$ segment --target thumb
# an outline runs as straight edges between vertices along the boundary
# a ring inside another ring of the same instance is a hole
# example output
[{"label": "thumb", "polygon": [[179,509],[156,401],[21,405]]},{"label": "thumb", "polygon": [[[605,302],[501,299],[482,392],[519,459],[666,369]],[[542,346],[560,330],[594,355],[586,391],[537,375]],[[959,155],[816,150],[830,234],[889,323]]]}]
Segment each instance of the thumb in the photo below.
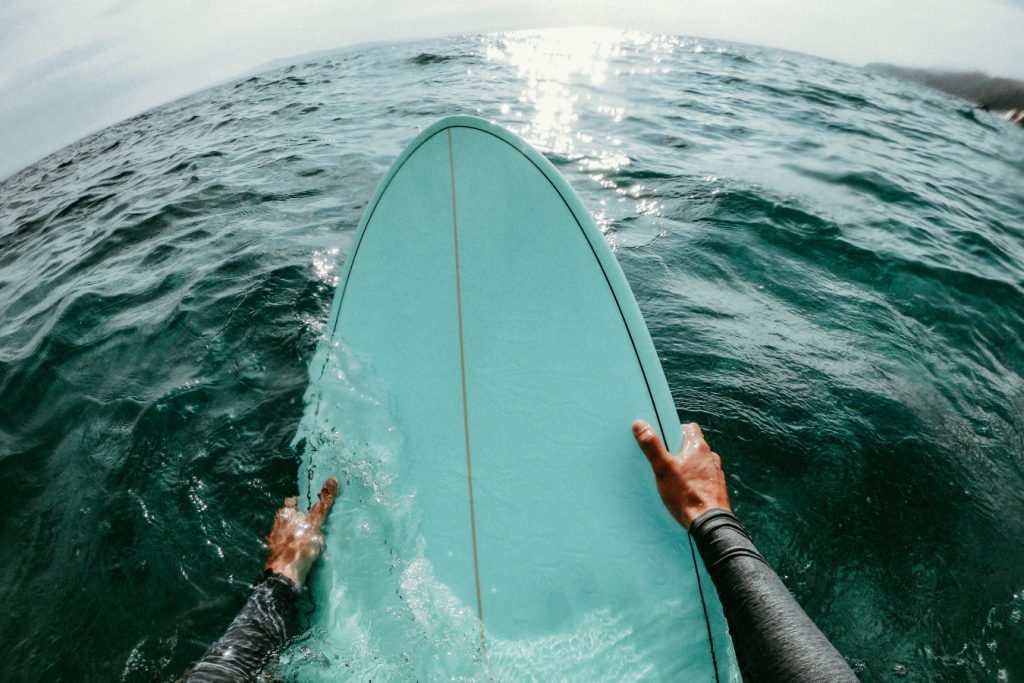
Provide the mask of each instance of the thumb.
[{"label": "thumb", "polygon": [[315,530],[319,530],[323,523],[335,499],[339,492],[340,487],[337,478],[332,476],[325,482],[321,491],[318,496],[319,500],[311,509],[306,517]]},{"label": "thumb", "polygon": [[660,438],[650,425],[642,420],[638,420],[633,423],[633,434],[639,446],[655,470],[659,469],[670,461],[671,457]]}]

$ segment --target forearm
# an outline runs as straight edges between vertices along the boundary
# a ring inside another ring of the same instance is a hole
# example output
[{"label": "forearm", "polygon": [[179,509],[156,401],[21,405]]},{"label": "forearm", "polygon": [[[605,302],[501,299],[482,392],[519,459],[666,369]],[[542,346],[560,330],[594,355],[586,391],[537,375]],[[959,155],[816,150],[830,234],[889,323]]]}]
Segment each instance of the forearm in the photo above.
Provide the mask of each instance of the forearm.
[{"label": "forearm", "polygon": [[288,624],[294,616],[298,592],[292,581],[280,575],[268,572],[264,579],[257,584],[242,610],[221,638],[209,648],[203,657],[192,669],[185,678],[186,683],[213,683],[247,681],[253,680],[272,655],[286,640]]},{"label": "forearm", "polygon": [[858,680],[844,659],[806,614],[758,551],[738,520],[727,510],[713,509],[703,514],[692,523],[690,530],[716,588],[724,610],[743,677],[747,683],[776,682],[837,682]]}]

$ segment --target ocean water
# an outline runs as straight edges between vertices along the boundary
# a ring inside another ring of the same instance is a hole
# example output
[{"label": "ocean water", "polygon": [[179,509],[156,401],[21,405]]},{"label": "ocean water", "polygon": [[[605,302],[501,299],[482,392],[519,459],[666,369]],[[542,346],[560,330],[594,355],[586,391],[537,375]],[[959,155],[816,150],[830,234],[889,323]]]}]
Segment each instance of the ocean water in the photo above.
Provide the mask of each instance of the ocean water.
[{"label": "ocean water", "polygon": [[[681,419],[699,421],[725,464],[734,507],[788,586],[865,681],[1024,681],[1024,131],[942,94],[853,67],[780,51],[701,39],[599,31],[572,30],[468,37],[346,50],[208,89],[138,116],[75,143],[0,183],[0,490],[7,500],[0,520],[0,679],[173,681],[227,625],[261,571],[264,537],[281,498],[295,493],[304,450],[294,444],[309,375],[340,269],[362,211],[389,164],[418,131],[440,116],[462,112],[496,120],[531,141],[565,174],[594,214],[627,274],[662,358]],[[385,681],[420,669],[394,665],[417,650],[396,638],[389,662],[355,641],[347,665]],[[345,511],[371,524],[382,500],[375,486],[387,472],[360,470],[354,463]],[[472,653],[453,650],[444,671],[472,680]],[[628,637],[628,624],[596,624],[593,632],[612,648]],[[299,637],[287,662],[319,656],[306,637]],[[414,528],[381,526],[381,537],[414,535]],[[387,452],[392,434],[367,448]],[[380,419],[369,399],[366,426]]]}]

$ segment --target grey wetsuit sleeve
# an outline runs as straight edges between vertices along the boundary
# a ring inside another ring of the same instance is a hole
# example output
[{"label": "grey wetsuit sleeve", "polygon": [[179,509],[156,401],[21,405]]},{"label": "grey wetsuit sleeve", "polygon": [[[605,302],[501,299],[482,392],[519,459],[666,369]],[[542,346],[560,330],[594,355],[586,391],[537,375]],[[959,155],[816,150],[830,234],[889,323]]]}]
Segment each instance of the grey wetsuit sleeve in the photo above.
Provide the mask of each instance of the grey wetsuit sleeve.
[{"label": "grey wetsuit sleeve", "polygon": [[264,578],[254,588],[248,600],[225,634],[209,648],[203,657],[184,678],[187,683],[221,683],[250,681],[254,680],[275,650],[285,642],[287,625],[295,615],[298,592],[295,585],[290,579],[268,571]]},{"label": "grey wetsuit sleeve", "polygon": [[856,682],[857,678],[841,655],[806,614],[754,545],[750,536],[732,513],[722,509],[714,509],[704,513],[691,524],[690,531],[720,598],[729,627],[743,679],[748,683],[802,682]]}]

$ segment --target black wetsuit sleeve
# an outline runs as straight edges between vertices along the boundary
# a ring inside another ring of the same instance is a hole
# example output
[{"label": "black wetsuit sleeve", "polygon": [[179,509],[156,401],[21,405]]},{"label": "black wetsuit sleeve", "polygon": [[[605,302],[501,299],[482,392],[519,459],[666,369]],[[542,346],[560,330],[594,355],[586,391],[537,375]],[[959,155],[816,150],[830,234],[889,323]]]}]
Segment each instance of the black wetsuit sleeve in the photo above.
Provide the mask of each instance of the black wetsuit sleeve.
[{"label": "black wetsuit sleeve", "polygon": [[209,648],[203,657],[185,677],[186,683],[219,683],[253,681],[277,648],[285,642],[287,625],[295,615],[298,592],[295,585],[290,579],[268,571],[263,579],[254,588],[248,600],[225,634]]},{"label": "black wetsuit sleeve", "polygon": [[691,524],[690,531],[721,600],[743,678],[747,683],[802,682],[856,682],[857,678],[841,655],[805,613],[754,545],[750,536],[732,513],[722,509],[713,509],[701,515]]}]

